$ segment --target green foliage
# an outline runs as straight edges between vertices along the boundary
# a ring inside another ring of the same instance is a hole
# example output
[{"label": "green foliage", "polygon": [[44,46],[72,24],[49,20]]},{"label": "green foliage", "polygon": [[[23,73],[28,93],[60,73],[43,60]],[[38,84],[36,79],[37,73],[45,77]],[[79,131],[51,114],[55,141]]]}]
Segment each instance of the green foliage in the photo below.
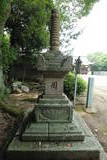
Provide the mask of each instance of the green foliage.
[{"label": "green foliage", "polygon": [[[74,95],[75,83],[75,74],[71,72],[68,72],[70,73],[66,75],[64,82],[64,91],[67,96],[71,99],[73,99]],[[83,80],[83,78],[79,75],[77,79],[77,95],[79,95],[83,92],[85,91],[86,87],[86,82],[87,81]]]},{"label": "green foliage", "polygon": [[[11,35],[11,45],[19,48],[19,52],[20,52],[26,55],[30,58],[34,52],[36,53],[44,48],[50,47],[49,46],[49,34],[50,16],[51,10],[54,6],[52,1],[56,1],[55,4],[55,8],[59,8],[60,16],[62,21],[61,26],[64,35],[62,39],[60,40],[64,42],[64,39],[66,39],[66,45],[69,45],[68,42],[71,39],[76,39],[76,38],[80,33],[80,31],[79,31],[75,33],[74,29],[77,23],[77,19],[78,19],[83,16],[88,14],[94,3],[98,1],[99,0],[73,0],[72,2],[69,0],[19,0],[14,0],[12,4],[11,16],[9,18],[6,24],[6,26],[8,29]],[[70,30],[70,32],[65,32],[65,30]]]},{"label": "green foliage", "polygon": [[2,74],[3,73],[2,70],[2,65],[4,65],[3,61],[1,60],[3,60],[2,57],[3,54],[2,53],[1,47],[4,46],[2,44],[3,36],[3,32],[5,24],[10,12],[11,8],[11,4],[12,0],[0,0],[0,99],[4,97],[6,89],[4,84],[4,80]]},{"label": "green foliage", "polygon": [[81,12],[81,15],[84,16],[88,15],[94,4],[100,0],[79,0],[77,1],[82,2],[83,5],[84,3],[83,8]]},{"label": "green foliage", "polygon": [[[13,63],[16,58],[16,50],[19,54],[19,56],[17,56],[17,62],[20,63],[19,61],[20,61],[24,64],[27,62],[34,64],[35,62],[36,56],[42,49],[50,47],[49,46],[49,36],[50,16],[51,10],[52,8],[57,6],[59,7],[59,10],[61,14],[62,23],[61,27],[62,25],[63,31],[65,28],[64,35],[65,40],[68,36],[67,44],[69,45],[68,43],[69,39],[76,38],[80,33],[81,32],[74,33],[74,30],[77,20],[78,19],[83,16],[88,14],[94,3],[98,1],[99,0],[72,0],[74,1],[66,0],[56,0],[55,6],[54,7],[53,1],[53,0],[6,0],[0,0],[0,8],[1,6],[0,13],[0,47],[2,50],[2,59],[0,58],[0,62],[2,61],[2,63],[4,70],[8,70],[8,66]],[[4,28],[4,24],[5,25],[5,29],[10,35],[10,40],[9,42],[1,36]],[[70,34],[65,31],[69,29],[70,30]],[[11,14],[9,17],[10,11],[11,8]],[[67,37],[65,39],[65,34]],[[21,58],[22,54],[24,56]],[[1,46],[1,42],[2,40],[2,44]],[[1,51],[0,49],[0,53],[1,55]],[[11,47],[8,46],[10,45]]]},{"label": "green foliage", "polygon": [[0,38],[3,31],[5,23],[9,15],[11,7],[11,4],[12,0],[0,0]]},{"label": "green foliage", "polygon": [[17,52],[15,48],[11,47],[10,46],[10,40],[9,35],[4,35],[1,40],[2,44],[1,45],[1,53],[2,51],[1,63],[3,70],[3,71],[7,71],[9,67],[9,65],[13,63],[14,60],[16,60],[17,54]]},{"label": "green foliage", "polygon": [[91,66],[91,70],[94,71],[107,71],[107,53],[97,52],[98,53],[89,54],[87,57],[90,62],[92,62]]},{"label": "green foliage", "polygon": [[41,50],[49,45],[49,31],[48,27],[50,19],[50,16],[51,10],[53,6],[52,0],[48,1],[49,0],[19,0],[14,0],[13,4],[12,2],[12,7],[11,14],[6,24],[6,27],[8,27],[8,29],[11,35],[11,45],[19,48],[21,52],[22,52],[25,54],[30,54],[36,50]]},{"label": "green foliage", "polygon": [[[9,15],[11,8],[11,4],[12,0],[0,0],[0,62],[3,60],[1,58],[2,54],[1,56],[2,52],[1,54],[1,46],[2,44],[1,43],[3,34],[4,26]],[[0,63],[0,67],[1,67],[1,63]]]},{"label": "green foliage", "polygon": [[15,63],[16,64],[23,64],[23,65],[27,63],[35,65],[36,61],[37,54],[40,53],[41,50],[45,48],[48,48],[49,44],[49,30],[51,10],[53,7],[53,1],[51,0],[50,1],[46,0],[14,0],[12,4],[11,14],[10,15],[7,21],[5,26],[7,30],[10,34],[10,43],[13,48],[17,48],[16,49],[18,53],[17,60]]}]

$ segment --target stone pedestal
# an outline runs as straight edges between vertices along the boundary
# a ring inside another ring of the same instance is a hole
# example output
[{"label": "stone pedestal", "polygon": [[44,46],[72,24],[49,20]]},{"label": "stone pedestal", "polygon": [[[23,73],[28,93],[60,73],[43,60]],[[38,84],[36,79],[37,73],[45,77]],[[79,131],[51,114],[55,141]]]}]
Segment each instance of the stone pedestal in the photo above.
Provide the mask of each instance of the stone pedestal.
[{"label": "stone pedestal", "polygon": [[[63,89],[63,82],[65,74],[69,71],[72,66],[71,59],[71,57],[65,57],[58,51],[53,52],[55,53],[48,53],[44,55],[41,55],[38,60],[38,68],[42,73],[44,77],[45,87],[45,93],[43,97],[39,101],[37,105],[36,103],[35,113],[35,117],[36,121],[27,129],[25,131],[23,135],[22,136],[22,140],[25,141],[70,141],[68,140],[76,141],[80,140],[83,141],[84,139],[84,135],[81,129],[80,130],[78,126],[76,123],[72,123],[73,115],[73,109],[72,104],[65,94],[64,96]],[[43,64],[42,66],[39,64]]]},{"label": "stone pedestal", "polygon": [[[90,130],[87,126],[82,118],[75,112],[74,113],[72,123],[77,124],[79,129],[81,129],[85,136],[85,137],[84,141],[78,140],[79,141],[74,141],[70,140],[66,141],[63,140],[59,141],[61,133],[60,133],[59,137],[57,137],[56,141],[43,141],[39,139],[39,141],[34,139],[30,139],[27,141],[25,140],[21,141],[18,139],[18,135],[17,135],[9,146],[7,153],[7,159],[10,160],[34,160],[58,160],[102,160],[107,160],[107,155],[105,154],[103,149],[97,140],[93,135]],[[35,124],[31,124],[32,131],[31,129],[26,130],[28,131],[31,136],[31,132],[33,133],[32,136],[32,138],[34,138],[34,130],[38,130],[38,126],[39,125],[36,126]],[[41,127],[41,133],[47,130],[47,129],[44,124],[40,125]],[[54,127],[54,125],[52,128],[53,131]],[[42,136],[40,135],[39,135],[40,137]]]},{"label": "stone pedestal", "polygon": [[35,114],[36,114],[36,124],[34,123],[27,129],[25,131],[23,135],[22,136],[22,140],[27,141],[57,141],[55,142],[62,141],[70,141],[68,140],[77,141],[79,140],[83,141],[84,139],[84,134],[80,128],[79,128],[77,123],[72,122],[73,115],[72,110],[72,104],[68,99],[66,96],[62,96],[62,100],[61,98],[57,99],[53,98],[49,98],[45,99],[46,98],[40,99],[38,106],[37,104],[37,106]]},{"label": "stone pedestal", "polygon": [[[60,54],[58,55],[57,53],[53,55],[54,63],[50,61],[48,56],[40,58],[43,62],[41,63],[38,61],[39,64],[45,64],[39,67],[42,72],[44,76],[45,84],[45,93],[43,97],[39,101],[35,108],[35,121],[31,123],[29,127],[27,127],[22,135],[22,140],[19,140],[19,135],[17,135],[9,146],[7,153],[7,160],[18,160],[20,159],[33,160],[37,159],[42,160],[51,160],[49,159],[61,160],[106,160],[107,158],[101,146],[97,140],[93,135],[85,123],[78,114],[73,111],[72,103],[69,100],[63,93],[63,81],[64,75],[68,72],[67,65],[64,65],[68,59],[67,59]],[[56,61],[58,60],[59,55],[60,57],[60,61]],[[57,63],[57,68],[56,66]]]}]

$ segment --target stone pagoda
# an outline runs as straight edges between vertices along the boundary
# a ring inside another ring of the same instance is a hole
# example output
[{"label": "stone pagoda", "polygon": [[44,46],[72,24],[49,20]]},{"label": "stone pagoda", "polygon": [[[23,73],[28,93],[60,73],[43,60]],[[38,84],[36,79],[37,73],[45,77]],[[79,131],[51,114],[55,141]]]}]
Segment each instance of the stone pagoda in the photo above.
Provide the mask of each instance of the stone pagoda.
[{"label": "stone pagoda", "polygon": [[72,104],[65,94],[63,92],[63,83],[65,74],[71,70],[72,68],[72,57],[68,57],[63,55],[59,50],[59,43],[60,45],[59,36],[59,28],[60,30],[59,21],[59,16],[56,10],[52,10],[51,22],[50,41],[50,49],[48,53],[42,54],[38,57],[38,69],[43,75],[45,86],[45,93],[36,106],[35,111],[35,116],[36,120],[34,124],[33,122],[31,125],[25,132],[22,136],[22,140],[27,141],[59,141],[74,140],[74,139],[78,140],[82,139],[83,141],[84,137],[82,133],[74,123],[72,123],[73,113],[73,108]]},{"label": "stone pagoda", "polygon": [[33,112],[35,118],[30,125],[26,127],[21,137],[21,141],[19,138],[21,136],[17,135],[13,140],[8,149],[7,154],[7,160],[17,160],[21,159],[30,160],[66,160],[100,160],[100,153],[101,147],[92,134],[84,122],[78,114],[73,111],[73,107],[71,102],[63,92],[63,83],[65,74],[69,72],[72,68],[72,57],[65,56],[60,52],[59,47],[60,43],[59,38],[59,31],[60,27],[59,22],[59,16],[57,10],[53,9],[51,18],[50,41],[50,50],[46,53],[39,55],[38,60],[38,71],[43,75],[45,86],[45,93],[38,101]]}]

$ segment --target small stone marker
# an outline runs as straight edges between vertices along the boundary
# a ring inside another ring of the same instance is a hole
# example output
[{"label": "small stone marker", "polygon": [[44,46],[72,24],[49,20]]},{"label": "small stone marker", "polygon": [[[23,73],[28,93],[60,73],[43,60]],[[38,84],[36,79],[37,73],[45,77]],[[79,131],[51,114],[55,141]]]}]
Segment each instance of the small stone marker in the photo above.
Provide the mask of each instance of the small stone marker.
[{"label": "small stone marker", "polygon": [[93,96],[94,92],[93,94],[94,90],[94,78],[93,77],[89,77],[88,80],[88,86],[87,95],[86,108],[86,112],[89,113],[96,113],[95,107],[94,109],[93,107]]}]

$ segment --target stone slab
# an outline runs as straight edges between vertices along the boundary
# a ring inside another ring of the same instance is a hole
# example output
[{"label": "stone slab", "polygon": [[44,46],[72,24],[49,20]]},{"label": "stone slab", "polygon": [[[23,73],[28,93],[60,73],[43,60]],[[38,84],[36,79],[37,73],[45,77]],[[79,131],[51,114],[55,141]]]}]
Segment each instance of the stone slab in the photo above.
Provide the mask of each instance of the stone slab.
[{"label": "stone slab", "polygon": [[34,134],[37,133],[35,134],[39,133],[42,134],[46,133],[44,134],[48,133],[48,123],[32,123],[29,128],[26,128],[26,133],[30,134],[29,133]]},{"label": "stone slab", "polygon": [[64,73],[65,72],[69,72],[72,68],[72,57],[65,56],[59,51],[54,51],[56,52],[52,51],[52,52],[50,51],[48,52],[47,52],[43,55],[40,54],[38,57],[38,61],[37,66],[38,70],[44,72],[50,72],[48,71],[53,72],[60,72]]},{"label": "stone slab", "polygon": [[[95,143],[93,146],[94,140],[95,139],[91,139],[90,137],[86,138],[83,144],[80,142],[75,143],[75,142],[58,143],[38,142],[21,142],[16,139],[11,143],[11,146],[9,146],[7,154],[9,160],[10,160],[14,159],[11,157],[16,155],[20,158],[19,159],[23,158],[23,156],[26,156],[32,159],[32,154],[34,155],[35,153],[35,158],[39,156],[40,159],[45,159],[49,157],[54,155],[53,159],[58,159],[59,156],[61,158],[59,159],[64,159],[64,156],[66,159],[75,160],[73,159],[78,160],[83,160],[85,159],[81,159],[81,157],[86,159],[89,160],[93,158],[93,160],[99,160],[100,154],[99,148],[98,148]],[[15,160],[17,159],[14,156]],[[22,154],[21,155],[21,156],[18,155]],[[39,153],[40,155],[37,154]],[[30,157],[29,155],[30,153]],[[65,156],[66,154],[66,158]]]},{"label": "stone slab", "polygon": [[40,122],[53,122],[51,123],[56,122],[71,122],[72,120],[72,111],[70,106],[60,106],[56,105],[55,107],[55,105],[49,106],[45,105],[41,107],[39,105],[36,109],[36,113],[35,111],[36,118],[37,120],[35,121]]},{"label": "stone slab", "polygon": [[[101,159],[100,158],[100,151],[101,149],[97,144],[95,139],[91,137],[87,137],[83,143],[79,142],[64,142],[60,143],[46,142],[21,142],[15,138],[9,147],[7,153],[7,160],[17,160],[21,159],[30,160],[32,159],[33,160],[37,159],[42,160],[54,159],[57,160],[65,160],[63,159],[70,160],[103,160]],[[106,160],[105,158],[104,160]]]},{"label": "stone slab", "polygon": [[45,94],[54,95],[61,95],[63,92],[63,78],[46,78],[44,79],[45,83]]},{"label": "stone slab", "polygon": [[28,142],[32,142],[32,143],[36,141],[49,141],[49,138],[48,133],[43,133],[45,134],[38,133],[40,134],[36,133],[35,134],[33,133],[24,133],[21,139],[23,140],[21,141]]},{"label": "stone slab", "polygon": [[51,104],[49,103],[54,104],[68,104],[68,100],[66,99],[56,99],[48,98],[46,99],[40,99],[39,102],[41,104]]},{"label": "stone slab", "polygon": [[27,142],[19,141],[16,136],[15,140],[14,138],[13,140],[9,146],[7,152],[7,160],[17,160],[22,159],[29,160],[33,159],[32,160],[40,159],[39,160],[77,160],[107,160],[107,156],[104,151],[102,147],[98,141],[93,135],[89,128],[87,126],[83,119],[76,113],[74,111],[74,118],[78,123],[78,124],[85,134],[85,138],[84,141],[80,141],[74,142],[76,141],[58,142],[59,141],[53,142],[40,142],[42,141],[34,142]]},{"label": "stone slab", "polygon": [[[34,123],[28,128],[27,128],[22,136],[22,140],[25,141],[47,141],[45,140],[52,141],[68,141],[70,140],[75,141],[83,141],[84,139],[84,134],[81,129],[74,124],[72,123],[45,123],[47,124],[43,123]],[[43,129],[42,127],[43,125]]]},{"label": "stone slab", "polygon": [[35,110],[36,122],[53,122],[51,123],[58,122],[71,122],[72,120],[72,116],[73,118],[72,114],[73,110],[72,108],[72,104],[66,96],[65,95],[63,99],[60,99],[47,98],[43,99],[45,98],[39,100],[39,104],[38,102],[36,109]]},{"label": "stone slab", "polygon": [[43,95],[43,98],[47,98],[60,99],[64,99],[65,97],[65,95],[63,94],[58,95],[52,94],[54,95],[45,94],[47,95]]},{"label": "stone slab", "polygon": [[48,124],[47,123],[43,123],[39,124],[40,123],[35,124],[37,123],[32,123],[29,128],[26,128],[26,130],[22,137],[23,142],[24,140],[31,141],[36,141],[34,140],[41,141],[39,140],[43,141],[41,140],[45,141],[48,140]]},{"label": "stone slab", "polygon": [[77,133],[77,128],[74,123],[53,123],[49,124],[49,131],[50,135],[51,133],[55,134],[53,133],[57,134],[56,133],[60,134],[65,133],[65,134],[68,133]]}]

